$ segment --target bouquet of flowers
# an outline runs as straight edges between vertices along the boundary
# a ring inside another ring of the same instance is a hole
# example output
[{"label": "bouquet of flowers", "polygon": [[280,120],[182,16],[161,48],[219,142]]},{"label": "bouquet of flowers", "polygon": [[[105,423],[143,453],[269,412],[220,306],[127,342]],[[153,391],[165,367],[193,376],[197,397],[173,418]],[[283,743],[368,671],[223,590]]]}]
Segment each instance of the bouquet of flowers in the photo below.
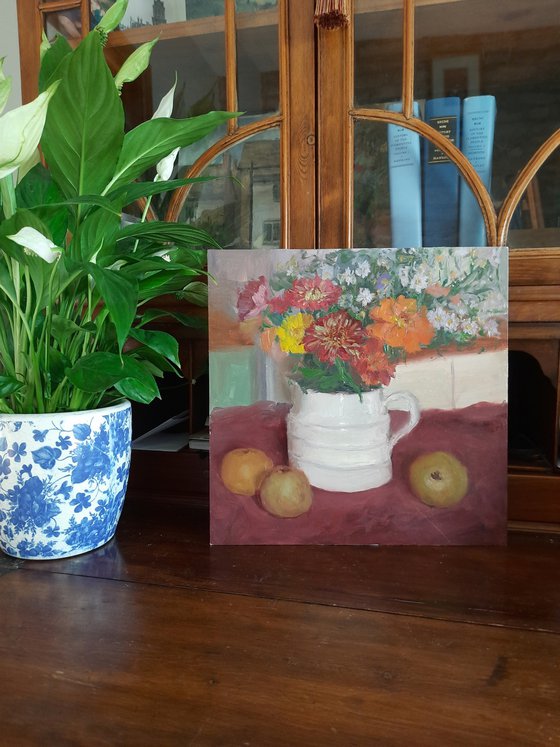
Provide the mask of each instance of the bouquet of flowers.
[{"label": "bouquet of flowers", "polygon": [[471,345],[478,339],[499,338],[505,324],[506,300],[505,281],[500,273],[500,250],[495,248],[389,250],[385,249],[322,251],[299,254],[279,265],[268,279],[263,275],[244,284],[237,298],[237,312],[240,322],[258,318],[260,323],[259,345],[267,352],[278,351],[290,358],[290,377],[305,390],[360,393],[388,384],[395,374],[397,364],[426,349],[457,348]]}]

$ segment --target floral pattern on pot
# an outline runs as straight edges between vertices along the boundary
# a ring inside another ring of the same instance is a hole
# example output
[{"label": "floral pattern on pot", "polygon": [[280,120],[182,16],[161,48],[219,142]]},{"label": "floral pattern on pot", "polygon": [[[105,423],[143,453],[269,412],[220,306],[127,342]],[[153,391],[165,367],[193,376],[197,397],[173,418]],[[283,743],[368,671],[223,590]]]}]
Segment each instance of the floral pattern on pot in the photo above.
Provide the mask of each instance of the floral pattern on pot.
[{"label": "floral pattern on pot", "polygon": [[0,548],[9,555],[27,559],[53,559],[77,555],[100,547],[113,537],[121,513],[128,480],[131,450],[131,410],[129,401],[114,406],[95,410],[56,414],[20,415],[0,415]]}]

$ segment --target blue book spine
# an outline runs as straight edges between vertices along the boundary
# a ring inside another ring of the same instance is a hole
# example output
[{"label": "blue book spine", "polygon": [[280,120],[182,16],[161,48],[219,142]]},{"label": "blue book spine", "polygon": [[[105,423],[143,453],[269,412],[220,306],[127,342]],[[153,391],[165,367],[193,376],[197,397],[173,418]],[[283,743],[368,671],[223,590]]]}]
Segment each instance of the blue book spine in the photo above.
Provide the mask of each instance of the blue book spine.
[{"label": "blue book spine", "polygon": [[[388,125],[388,162],[392,241],[393,247],[422,247],[422,213],[420,136],[411,130],[395,125]],[[401,103],[387,104],[387,109],[394,111],[402,111]],[[414,103],[414,116],[419,117],[418,103]]]},{"label": "blue book spine", "polygon": [[[462,150],[477,172],[486,188],[490,191],[491,185],[493,144],[496,113],[496,104],[495,97],[490,95],[467,97],[463,103],[462,126]],[[466,183],[462,180],[460,188],[459,231],[459,241],[461,246],[487,246],[485,226],[480,207]]]},{"label": "blue book spine", "polygon": [[[458,242],[459,220],[459,171],[453,162],[438,148],[428,140],[423,139],[423,246],[456,246]],[[460,148],[461,101],[459,97],[448,97],[427,100],[425,108],[425,121]]]}]

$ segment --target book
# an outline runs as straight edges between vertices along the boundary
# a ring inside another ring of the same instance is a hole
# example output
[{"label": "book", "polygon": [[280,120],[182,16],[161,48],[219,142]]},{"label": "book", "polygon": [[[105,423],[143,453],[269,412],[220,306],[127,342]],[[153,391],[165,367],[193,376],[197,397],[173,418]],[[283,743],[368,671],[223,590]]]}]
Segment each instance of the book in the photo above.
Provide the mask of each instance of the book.
[{"label": "book", "polygon": [[[423,246],[456,246],[458,242],[459,216],[459,172],[455,164],[446,156],[444,152],[427,139],[423,139]],[[460,146],[461,101],[459,97],[447,97],[426,100],[424,120],[458,147]]]},{"label": "book", "polygon": [[[462,150],[473,166],[480,177],[485,187],[490,191],[492,170],[492,159],[496,110],[496,101],[493,95],[483,95],[465,98],[463,102],[462,121]],[[468,185],[462,179],[460,187],[459,218],[459,245],[464,246],[486,246],[487,242],[484,221],[480,207]]]},{"label": "book", "polygon": [[[400,126],[389,124],[388,129],[388,163],[392,242],[393,247],[422,247],[422,208],[420,135],[410,130]],[[397,102],[387,104],[386,108],[391,111],[402,111],[402,105]],[[420,116],[418,102],[414,102],[414,117]]]}]

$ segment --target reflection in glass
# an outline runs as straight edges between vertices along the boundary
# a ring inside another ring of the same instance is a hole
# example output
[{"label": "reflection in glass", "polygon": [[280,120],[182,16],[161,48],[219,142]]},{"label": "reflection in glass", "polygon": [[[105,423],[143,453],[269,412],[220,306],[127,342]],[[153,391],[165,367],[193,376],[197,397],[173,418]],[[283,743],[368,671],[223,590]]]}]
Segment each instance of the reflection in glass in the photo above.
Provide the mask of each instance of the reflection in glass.
[{"label": "reflection in glass", "polygon": [[392,247],[388,167],[387,128],[385,124],[363,121],[356,121],[354,133],[354,215],[353,246],[358,247]]},{"label": "reflection in glass", "polygon": [[202,18],[218,16],[224,16],[224,0],[185,0],[186,6],[186,20],[192,20]]},{"label": "reflection in glass", "polygon": [[[531,0],[464,0],[457,2],[418,5],[416,12],[415,75],[415,92],[419,99],[459,96],[463,102],[466,97],[490,94],[496,97],[497,114],[493,154],[492,196],[496,207],[500,206],[517,175],[540,145],[559,127],[560,91],[558,84],[558,71],[560,67],[560,17],[557,0],[540,0],[537,4]],[[539,177],[539,190],[545,228],[555,228],[558,217],[560,161],[556,158]],[[552,238],[541,235],[537,245],[553,245]]]},{"label": "reflection in glass", "polygon": [[80,40],[82,31],[81,22],[81,13],[79,9],[70,9],[68,10],[46,13],[44,17],[45,28],[45,32],[50,42],[54,41],[55,37],[59,35],[64,37],[69,40]]},{"label": "reflection in glass", "polygon": [[278,128],[272,128],[247,139],[223,152],[208,165],[203,174],[219,177],[213,181],[195,184],[189,193],[179,219],[205,229],[225,248],[270,248],[279,246],[281,237],[280,220],[280,145]]},{"label": "reflection in glass", "polygon": [[236,13],[244,13],[248,12],[253,13],[264,10],[276,9],[278,5],[278,0],[235,0]]},{"label": "reflection in glass", "polygon": [[[279,107],[279,62],[278,39],[278,11],[276,2],[259,2],[255,0],[236,0],[236,19],[238,108],[248,115],[261,115],[277,112]],[[265,22],[248,24],[242,14],[251,10],[253,14],[262,9],[267,9]]]},{"label": "reflection in glass", "polygon": [[354,58],[355,70],[355,81],[354,102],[356,107],[373,107],[386,102],[400,100],[402,87],[402,10],[396,2],[396,9],[379,11],[379,0],[355,0],[354,32],[355,38]]},{"label": "reflection in glass", "polygon": [[[184,21],[186,18],[186,11],[185,0],[129,0],[127,8],[120,25],[120,30]],[[103,5],[108,5],[113,4],[108,0],[97,0]]]},{"label": "reflection in glass", "polygon": [[140,82],[143,92],[133,91],[127,110],[130,114],[138,107],[140,100],[149,96],[149,111],[143,113],[143,119],[150,117],[157,107],[162,97],[171,87],[177,74],[177,83],[174,100],[173,116],[181,118],[203,114],[213,110],[222,110],[226,108],[225,60],[224,43],[224,24],[222,16],[218,21],[213,34],[195,34],[183,37],[160,40],[153,48],[149,76],[144,76]]},{"label": "reflection in glass", "polygon": [[[355,125],[354,146],[354,220],[353,243],[354,247],[458,246],[461,224],[472,233],[481,234],[480,245],[486,245],[486,234],[482,212],[469,187],[461,176],[458,168],[427,140],[419,138],[421,164],[400,166],[398,159],[404,159],[403,142],[388,138],[389,125],[370,121],[357,121]],[[470,212],[461,212],[461,195],[475,201],[475,208]],[[401,236],[418,236],[421,240],[402,240]],[[410,140],[419,137],[409,131],[403,131]],[[391,229],[395,216],[398,216],[397,231]],[[399,149],[397,161],[390,151]]]},{"label": "reflection in glass", "polygon": [[558,148],[547,160],[539,170],[528,186],[513,216],[508,237],[508,243],[511,248],[560,247],[560,152]]},{"label": "reflection in glass", "polygon": [[115,0],[90,0],[90,29],[93,29],[101,20],[109,8],[113,5]]}]

